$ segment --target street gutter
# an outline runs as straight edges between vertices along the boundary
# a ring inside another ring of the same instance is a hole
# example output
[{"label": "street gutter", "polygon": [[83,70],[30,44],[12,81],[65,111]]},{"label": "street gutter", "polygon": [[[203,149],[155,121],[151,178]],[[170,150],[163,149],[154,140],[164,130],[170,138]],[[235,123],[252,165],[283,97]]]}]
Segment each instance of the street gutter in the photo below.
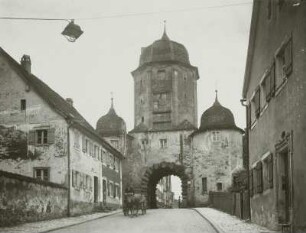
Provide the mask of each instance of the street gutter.
[{"label": "street gutter", "polygon": [[79,225],[84,223],[93,221],[99,219],[106,217],[112,216],[118,214],[122,212],[122,210],[117,210],[119,211],[116,211],[112,213],[101,216],[91,219],[86,220],[76,223],[75,223],[68,225],[62,226],[39,232],[40,233],[45,233],[54,231],[58,230],[63,229],[74,226]]},{"label": "street gutter", "polygon": [[191,209],[194,210],[196,212],[205,220],[211,225],[216,232],[217,233],[226,233],[223,229],[216,224],[214,224],[211,220],[204,216],[201,212],[194,208]]}]

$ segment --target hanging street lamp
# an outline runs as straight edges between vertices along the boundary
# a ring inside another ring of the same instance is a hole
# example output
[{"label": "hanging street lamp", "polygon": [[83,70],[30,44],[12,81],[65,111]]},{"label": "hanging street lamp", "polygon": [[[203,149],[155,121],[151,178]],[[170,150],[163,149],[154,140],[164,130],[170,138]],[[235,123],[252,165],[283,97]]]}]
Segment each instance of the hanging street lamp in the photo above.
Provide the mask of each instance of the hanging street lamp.
[{"label": "hanging street lamp", "polygon": [[69,42],[75,42],[83,33],[80,26],[74,23],[74,22],[73,18],[65,28],[63,32],[62,31],[62,35],[64,35]]},{"label": "hanging street lamp", "polygon": [[38,18],[20,17],[0,17],[0,20],[30,20],[49,21],[68,21],[69,23],[61,34],[65,36],[69,42],[75,42],[83,33],[80,26],[74,23],[74,19],[70,19],[58,18]]}]

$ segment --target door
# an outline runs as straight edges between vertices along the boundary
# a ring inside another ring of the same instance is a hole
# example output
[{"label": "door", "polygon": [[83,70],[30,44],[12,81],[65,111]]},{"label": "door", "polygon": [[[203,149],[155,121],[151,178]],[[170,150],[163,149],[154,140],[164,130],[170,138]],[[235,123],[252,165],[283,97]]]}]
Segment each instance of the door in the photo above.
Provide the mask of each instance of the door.
[{"label": "door", "polygon": [[106,200],[107,190],[106,180],[103,180],[103,204],[105,205],[106,204]]},{"label": "door", "polygon": [[98,177],[94,176],[94,202],[97,203],[98,201]]},{"label": "door", "polygon": [[290,172],[289,174],[290,165],[288,149],[285,150],[280,153],[279,154],[278,179],[279,184],[278,187],[278,201],[279,219],[279,223],[285,224],[290,222],[290,194],[291,196],[290,189],[290,184],[289,180]]}]

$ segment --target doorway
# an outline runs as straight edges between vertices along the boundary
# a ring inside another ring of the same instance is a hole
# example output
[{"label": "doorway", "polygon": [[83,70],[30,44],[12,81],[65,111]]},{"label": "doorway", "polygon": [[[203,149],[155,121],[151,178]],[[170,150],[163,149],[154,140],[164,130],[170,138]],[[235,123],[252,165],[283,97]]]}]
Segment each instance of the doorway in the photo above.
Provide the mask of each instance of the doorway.
[{"label": "doorway", "polygon": [[94,202],[97,203],[98,201],[98,177],[96,176],[94,176]]},{"label": "doorway", "polygon": [[107,188],[107,184],[105,179],[103,179],[103,203],[105,206],[106,202]]},{"label": "doorway", "polygon": [[278,211],[278,215],[279,223],[283,224],[287,224],[290,223],[290,205],[291,207],[290,199],[291,195],[290,180],[290,162],[289,151],[287,147],[286,149],[280,152],[279,151],[278,164]]}]

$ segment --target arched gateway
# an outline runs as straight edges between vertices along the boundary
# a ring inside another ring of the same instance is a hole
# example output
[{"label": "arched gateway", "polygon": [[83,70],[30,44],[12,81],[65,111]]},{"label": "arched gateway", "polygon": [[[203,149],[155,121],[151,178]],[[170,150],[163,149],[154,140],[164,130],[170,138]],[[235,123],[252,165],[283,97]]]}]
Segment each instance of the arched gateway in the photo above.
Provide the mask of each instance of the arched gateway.
[{"label": "arched gateway", "polygon": [[146,170],[141,181],[141,192],[145,194],[147,198],[148,207],[151,208],[157,208],[156,197],[156,186],[160,179],[166,176],[173,175],[178,177],[181,179],[182,187],[182,206],[187,206],[187,191],[188,181],[191,182],[191,178],[186,174],[185,168],[183,165],[172,163],[167,162],[163,162],[159,164],[155,164],[151,167],[146,169]]}]

